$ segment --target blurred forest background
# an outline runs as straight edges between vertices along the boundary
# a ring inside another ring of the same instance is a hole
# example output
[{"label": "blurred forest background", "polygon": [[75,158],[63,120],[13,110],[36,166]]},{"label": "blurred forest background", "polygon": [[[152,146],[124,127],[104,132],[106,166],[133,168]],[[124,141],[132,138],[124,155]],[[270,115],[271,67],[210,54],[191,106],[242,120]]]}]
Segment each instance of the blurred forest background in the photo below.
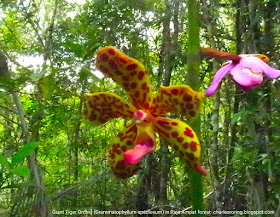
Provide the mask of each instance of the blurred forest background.
[{"label": "blurred forest background", "polygon": [[[82,97],[84,93],[93,93],[108,90],[125,98],[124,91],[112,80],[104,77],[96,70],[94,60],[97,49],[108,45],[114,45],[128,55],[142,61],[149,72],[154,90],[161,84],[170,85],[187,83],[188,21],[188,0],[76,0],[2,0],[0,12],[0,48],[1,52],[0,101],[0,216],[50,217],[53,210],[81,210],[85,209],[108,210],[191,210],[190,185],[188,170],[172,151],[168,149],[159,150],[146,158],[142,167],[136,176],[125,180],[118,179],[111,173],[106,161],[107,153],[111,141],[126,122],[121,119],[116,119],[98,127],[92,127],[82,121]],[[280,91],[280,82],[276,80],[267,80],[251,92],[242,92],[230,79],[224,79],[219,93],[204,100],[201,110],[201,138],[203,163],[209,172],[207,176],[203,177],[205,210],[273,210],[274,214],[269,216],[280,216]],[[234,53],[259,53],[267,55],[270,59],[269,65],[279,69],[280,39],[280,4],[278,0],[200,0],[200,38],[202,47],[209,47]],[[204,92],[211,84],[214,74],[223,62],[202,58],[200,69],[201,91]],[[3,64],[3,54],[7,57],[9,67],[8,71]],[[172,115],[172,118],[184,120],[183,117]]]}]

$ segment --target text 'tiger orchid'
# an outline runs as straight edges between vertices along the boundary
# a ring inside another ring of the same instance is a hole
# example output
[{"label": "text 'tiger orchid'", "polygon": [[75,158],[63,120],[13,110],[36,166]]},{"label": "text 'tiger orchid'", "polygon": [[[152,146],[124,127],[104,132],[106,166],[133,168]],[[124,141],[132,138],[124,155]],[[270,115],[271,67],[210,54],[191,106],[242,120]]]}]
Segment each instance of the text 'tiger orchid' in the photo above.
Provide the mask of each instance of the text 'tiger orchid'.
[{"label": "text 'tiger orchid'", "polygon": [[120,97],[113,93],[102,92],[91,94],[86,94],[84,98],[85,102],[84,111],[84,119],[97,124],[103,124],[111,119],[120,117],[134,120],[133,122],[122,129],[112,142],[108,157],[108,162],[115,175],[120,178],[128,178],[134,175],[139,169],[139,162],[145,155],[154,151],[156,147],[155,133],[157,133],[167,141],[178,156],[192,169],[202,175],[206,175],[206,170],[201,166],[200,153],[201,147],[195,132],[185,123],[178,120],[163,118],[162,116],[169,112],[181,114],[189,119],[195,116],[198,111],[203,96],[202,94],[192,90],[189,86],[183,85],[165,87],[161,86],[157,93],[153,96],[148,74],[143,64],[136,60],[127,56],[114,47],[108,46],[97,51],[96,66],[105,76],[112,78],[116,82],[123,87],[132,103],[128,103]]},{"label": "text 'tiger orchid'", "polygon": [[234,81],[245,91],[250,91],[252,87],[259,85],[262,83],[264,75],[270,78],[274,79],[280,76],[280,70],[273,68],[266,64],[269,60],[267,56],[259,54],[247,54],[237,55],[225,52],[218,51],[210,48],[206,48],[202,50],[204,55],[216,58],[226,59],[231,61],[224,64],[216,73],[214,77],[213,81],[211,85],[206,92],[206,96],[212,96],[218,88],[221,81],[227,74],[231,74]]}]

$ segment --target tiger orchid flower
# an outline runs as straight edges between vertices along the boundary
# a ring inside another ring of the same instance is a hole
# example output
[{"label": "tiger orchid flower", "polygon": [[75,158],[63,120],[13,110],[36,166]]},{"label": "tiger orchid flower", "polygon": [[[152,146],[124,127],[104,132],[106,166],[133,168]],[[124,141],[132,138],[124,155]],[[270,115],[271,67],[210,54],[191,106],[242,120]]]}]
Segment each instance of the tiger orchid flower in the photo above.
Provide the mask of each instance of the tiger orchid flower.
[{"label": "tiger orchid flower", "polygon": [[229,59],[230,61],[224,64],[216,73],[214,77],[213,81],[211,85],[206,92],[206,96],[210,96],[214,94],[218,88],[221,81],[227,74],[231,74],[234,81],[245,91],[250,91],[252,87],[259,85],[263,82],[264,75],[269,78],[274,79],[280,76],[280,70],[273,68],[266,64],[269,60],[267,56],[259,54],[247,54],[237,55],[225,52],[222,52],[211,49],[204,49],[204,54],[208,56],[225,59]]},{"label": "tiger orchid flower", "polygon": [[192,169],[202,175],[206,175],[207,172],[201,164],[200,155],[201,146],[195,133],[187,124],[181,121],[162,117],[167,113],[178,113],[189,119],[193,118],[196,114],[200,106],[203,94],[192,90],[188,85],[179,85],[166,87],[162,85],[158,90],[157,94],[153,95],[148,73],[142,63],[125,55],[115,47],[109,46],[101,49],[97,51],[96,66],[105,76],[109,77],[122,86],[130,99],[130,104],[114,93],[103,92],[85,95],[84,100],[85,104],[83,113],[84,119],[95,124],[102,124],[114,118],[122,118],[131,119],[132,122],[123,128],[112,141],[111,149],[109,149],[108,162],[114,174],[120,178],[128,178],[134,175],[138,171],[141,159],[146,155],[154,151],[157,146],[155,136],[156,132],[167,141],[178,156]]}]

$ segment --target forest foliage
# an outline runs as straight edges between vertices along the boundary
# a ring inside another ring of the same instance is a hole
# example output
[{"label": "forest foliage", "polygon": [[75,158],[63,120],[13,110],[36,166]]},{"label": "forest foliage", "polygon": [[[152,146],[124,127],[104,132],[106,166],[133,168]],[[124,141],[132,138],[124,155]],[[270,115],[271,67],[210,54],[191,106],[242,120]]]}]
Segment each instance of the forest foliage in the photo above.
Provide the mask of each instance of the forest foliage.
[{"label": "forest foliage", "polygon": [[[190,24],[188,7],[191,0],[140,0],[136,1],[96,0],[75,1],[71,0],[2,0],[0,12],[0,171],[0,216],[48,217],[56,215],[55,210],[165,210],[186,211],[192,209],[192,180],[190,171],[166,144],[165,140],[160,140],[161,145],[155,152],[144,159],[141,169],[136,176],[123,180],[116,178],[107,165],[107,156],[111,141],[128,121],[119,118],[95,127],[82,120],[83,94],[109,91],[129,100],[118,84],[103,76],[95,66],[96,51],[100,48],[111,45],[143,63],[149,73],[154,92],[160,86],[201,83],[200,92],[204,93],[211,84],[214,74],[225,61],[201,57],[198,80],[192,80],[187,72],[191,59],[189,54],[192,44],[189,40],[189,32]],[[265,79],[263,83],[249,92],[243,91],[227,76],[223,81],[218,92],[211,97],[205,97],[200,112],[200,136],[203,163],[209,174],[202,178],[204,210],[257,210],[272,211],[272,216],[280,216],[280,144],[280,109],[279,80]],[[199,0],[199,28],[200,46],[238,54],[264,54],[270,58],[268,65],[280,69],[280,4],[278,0]],[[169,114],[166,116],[193,124],[180,115]],[[5,57],[9,67],[5,69]],[[249,216],[233,214],[227,216]],[[266,214],[259,214],[255,216],[269,216]],[[87,216],[85,213],[75,216]]]}]

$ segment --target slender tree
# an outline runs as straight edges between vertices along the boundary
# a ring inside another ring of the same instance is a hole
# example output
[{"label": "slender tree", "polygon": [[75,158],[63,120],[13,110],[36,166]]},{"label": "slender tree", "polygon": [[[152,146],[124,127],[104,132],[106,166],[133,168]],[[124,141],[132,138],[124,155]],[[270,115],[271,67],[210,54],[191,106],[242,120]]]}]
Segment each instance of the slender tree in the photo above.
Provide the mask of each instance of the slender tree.
[{"label": "slender tree", "polygon": [[[188,33],[189,31],[188,38],[188,65],[187,78],[187,82],[194,90],[199,91],[201,83],[200,80],[199,72],[200,58],[199,53],[200,49],[199,34],[199,5],[196,0],[189,0],[188,3]],[[201,175],[198,174],[192,171],[189,172],[191,184],[191,194],[193,209],[196,210],[204,210],[203,201],[203,184]],[[201,122],[199,114],[191,125],[194,130],[197,134],[198,138],[200,138],[200,124]]]}]

